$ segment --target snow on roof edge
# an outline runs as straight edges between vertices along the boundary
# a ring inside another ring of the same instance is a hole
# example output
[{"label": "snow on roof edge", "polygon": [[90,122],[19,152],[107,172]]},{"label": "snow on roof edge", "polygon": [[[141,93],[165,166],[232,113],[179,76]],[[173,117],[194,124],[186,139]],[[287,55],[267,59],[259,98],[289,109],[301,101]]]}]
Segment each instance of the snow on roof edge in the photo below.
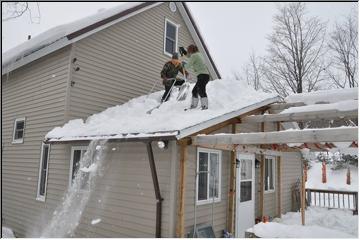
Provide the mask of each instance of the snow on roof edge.
[{"label": "snow on roof edge", "polygon": [[128,3],[113,7],[107,9],[103,11],[98,11],[98,12],[65,24],[58,25],[45,31],[40,33],[31,39],[20,44],[8,50],[2,54],[2,68],[5,68],[11,64],[15,59],[15,62],[24,58],[31,55],[39,50],[51,45],[61,39],[72,33],[73,33],[93,24],[125,11],[138,6],[146,2],[128,2]]},{"label": "snow on roof edge", "polygon": [[[189,135],[220,123],[231,119],[238,116],[262,107],[279,101],[282,99],[278,96],[277,97],[269,98],[264,100],[247,106],[234,111],[230,112],[218,117],[213,118],[186,128],[182,130],[179,130],[179,135],[177,135],[177,139],[180,139]],[[199,126],[205,124],[205,127],[199,128]]]},{"label": "snow on roof edge", "polygon": [[69,137],[53,138],[45,139],[44,142],[49,143],[64,143],[74,141],[82,141],[101,140],[105,139],[112,140],[123,140],[125,141],[130,140],[154,138],[159,138],[157,137],[166,138],[175,138],[179,131],[168,131],[170,132],[166,132],[144,133],[138,133],[118,134],[110,135],[88,136],[83,136]]}]

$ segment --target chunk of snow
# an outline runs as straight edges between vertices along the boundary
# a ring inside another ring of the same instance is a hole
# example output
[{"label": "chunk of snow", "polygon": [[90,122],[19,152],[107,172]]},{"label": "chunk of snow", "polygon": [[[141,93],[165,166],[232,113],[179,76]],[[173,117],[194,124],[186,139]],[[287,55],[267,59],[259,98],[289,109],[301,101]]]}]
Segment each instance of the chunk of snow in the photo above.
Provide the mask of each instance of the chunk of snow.
[{"label": "chunk of snow", "polygon": [[96,150],[99,150],[97,151],[101,150],[102,147],[99,145],[97,147],[96,145]]},{"label": "chunk of snow", "polygon": [[185,101],[176,101],[176,91],[173,91],[173,95],[170,100],[162,104],[160,108],[150,114],[145,113],[150,109],[158,105],[161,97],[164,91],[156,92],[152,94],[135,98],[122,105],[111,107],[100,113],[90,116],[85,122],[81,119],[71,120],[62,127],[57,127],[50,131],[46,136],[47,139],[75,139],[84,136],[108,136],[108,138],[125,134],[134,133],[133,137],[146,136],[150,133],[162,133],[167,132],[175,134],[179,131],[196,125],[209,120],[246,107],[253,104],[269,99],[275,99],[276,95],[254,90],[243,81],[232,79],[223,79],[219,80],[210,81],[207,86],[207,91],[209,102],[209,109],[205,111],[197,109],[189,111],[183,111],[190,105],[191,97],[190,93]]},{"label": "chunk of snow", "polygon": [[5,238],[15,238],[15,236],[12,229],[4,226],[2,226],[2,230],[1,230],[2,232],[2,236],[0,237]]},{"label": "chunk of snow", "polygon": [[91,221],[92,226],[93,225],[97,224],[101,222],[101,219],[99,218],[97,219],[95,219]]},{"label": "chunk of snow", "polygon": [[80,169],[82,172],[92,172],[96,171],[97,167],[97,164],[93,163],[88,167],[84,167]]},{"label": "chunk of snow", "polygon": [[115,151],[116,149],[117,148],[112,148],[112,151]]}]

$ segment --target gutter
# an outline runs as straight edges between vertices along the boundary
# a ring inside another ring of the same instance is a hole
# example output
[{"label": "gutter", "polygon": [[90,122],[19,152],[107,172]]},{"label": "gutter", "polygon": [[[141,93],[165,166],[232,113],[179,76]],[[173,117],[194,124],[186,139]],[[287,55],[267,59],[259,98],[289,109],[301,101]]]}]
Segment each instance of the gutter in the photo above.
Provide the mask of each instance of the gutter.
[{"label": "gutter", "polygon": [[155,237],[160,239],[161,235],[161,223],[162,207],[162,203],[163,199],[161,196],[160,189],[157,176],[156,167],[154,159],[154,156],[152,148],[151,141],[147,141],[146,144],[148,155],[149,161],[154,187],[156,199],[157,200],[156,205],[156,230]]}]

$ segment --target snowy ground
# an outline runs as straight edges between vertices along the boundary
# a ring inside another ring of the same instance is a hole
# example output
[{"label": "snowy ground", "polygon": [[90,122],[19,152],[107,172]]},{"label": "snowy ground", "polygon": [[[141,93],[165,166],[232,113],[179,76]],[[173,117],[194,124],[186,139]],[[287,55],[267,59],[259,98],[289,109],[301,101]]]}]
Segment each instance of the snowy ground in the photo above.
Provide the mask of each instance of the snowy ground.
[{"label": "snowy ground", "polygon": [[331,209],[315,207],[309,207],[305,213],[305,226],[301,226],[301,217],[300,212],[290,212],[283,215],[281,219],[279,218],[274,219],[273,222],[256,224],[253,228],[248,229],[249,232],[253,232],[257,236],[264,238],[357,238],[358,234],[358,216],[352,214],[352,211],[336,209]]},{"label": "snowy ground", "polygon": [[322,166],[322,162],[312,162],[311,167],[308,171],[308,180],[306,183],[306,188],[323,189],[331,190],[354,191],[358,191],[359,186],[358,185],[358,168],[354,167],[350,167],[351,173],[351,185],[346,185],[346,177],[347,169],[333,170],[331,169],[331,165],[326,165],[327,183],[322,183],[322,172],[321,170]]},{"label": "snowy ground", "polygon": [[13,229],[11,229],[7,227],[2,226],[2,236],[0,237],[5,238],[15,238],[15,236],[12,230]]}]

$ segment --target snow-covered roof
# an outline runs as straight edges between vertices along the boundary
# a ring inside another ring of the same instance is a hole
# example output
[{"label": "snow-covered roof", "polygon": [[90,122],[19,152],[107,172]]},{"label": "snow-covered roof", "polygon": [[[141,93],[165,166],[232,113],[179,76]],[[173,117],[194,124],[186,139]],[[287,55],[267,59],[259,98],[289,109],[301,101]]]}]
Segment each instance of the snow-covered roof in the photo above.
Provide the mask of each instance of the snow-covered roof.
[{"label": "snow-covered roof", "polygon": [[19,45],[9,50],[2,54],[2,65],[4,66],[10,63],[28,55],[38,50],[54,43],[58,41],[63,38],[66,38],[68,35],[95,23],[105,19],[115,14],[120,13],[124,11],[137,6],[142,3],[136,2],[130,2],[112,8],[97,12],[97,13],[81,19],[65,24],[57,26],[46,31]]},{"label": "snow-covered roof", "polygon": [[[163,2],[129,2],[115,7],[100,11],[95,14],[89,16],[75,21],[52,28],[11,49],[3,53],[2,54],[2,74],[10,72],[35,60],[75,42],[97,31],[121,21],[126,18],[161,4]],[[210,54],[190,11],[184,2],[179,2],[178,5],[185,10],[179,11],[184,18],[186,25],[189,27],[190,33],[199,47],[204,49],[206,58],[209,62],[209,69],[217,78],[221,78],[220,74]]]},{"label": "snow-covered roof", "polygon": [[262,92],[254,90],[242,81],[231,79],[212,80],[207,86],[207,90],[209,102],[209,109],[204,111],[199,109],[185,111],[183,110],[189,106],[191,97],[191,91],[188,95],[186,100],[182,101],[176,101],[177,90],[173,90],[173,96],[158,109],[155,110],[150,114],[145,113],[150,109],[158,105],[163,91],[156,92],[149,95],[142,96],[131,100],[124,104],[109,108],[102,112],[91,116],[84,122],[82,119],[71,120],[62,127],[56,127],[46,135],[46,140],[50,142],[83,140],[87,140],[103,138],[110,139],[116,139],[147,138],[160,136],[163,137],[170,136],[179,139],[238,116],[280,100],[276,95]]}]

